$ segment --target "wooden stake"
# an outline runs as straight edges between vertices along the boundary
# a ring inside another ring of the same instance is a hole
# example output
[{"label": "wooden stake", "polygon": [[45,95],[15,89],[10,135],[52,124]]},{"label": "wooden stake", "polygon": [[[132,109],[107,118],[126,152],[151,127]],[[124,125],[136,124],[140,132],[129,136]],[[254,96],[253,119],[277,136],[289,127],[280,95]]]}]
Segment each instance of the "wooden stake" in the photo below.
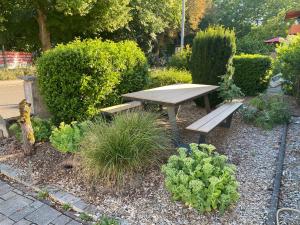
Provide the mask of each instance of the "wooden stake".
[{"label": "wooden stake", "polygon": [[29,103],[24,99],[19,104],[20,118],[19,122],[21,127],[22,132],[23,148],[24,154],[27,156],[33,155],[35,152],[35,140],[34,133],[31,122],[30,116],[31,104]]}]

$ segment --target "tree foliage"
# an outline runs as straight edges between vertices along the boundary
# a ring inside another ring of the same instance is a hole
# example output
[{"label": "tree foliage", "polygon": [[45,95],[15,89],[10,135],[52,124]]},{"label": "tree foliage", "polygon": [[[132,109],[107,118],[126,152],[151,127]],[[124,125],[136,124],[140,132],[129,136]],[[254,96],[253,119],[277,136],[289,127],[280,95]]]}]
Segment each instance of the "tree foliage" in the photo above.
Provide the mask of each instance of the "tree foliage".
[{"label": "tree foliage", "polygon": [[[59,42],[66,42],[71,40],[77,36],[84,36],[103,31],[113,31],[127,24],[130,19],[128,4],[130,0],[78,0],[74,1],[70,0],[45,1],[39,0],[12,0],[1,3],[5,13],[2,17],[6,20],[2,23],[7,30],[1,34],[4,43],[10,47],[15,46],[10,40],[22,39],[24,43],[35,44],[39,39],[44,50]],[[19,46],[25,46],[22,42]]]},{"label": "tree foliage", "polygon": [[187,4],[188,20],[189,25],[192,30],[197,30],[199,25],[199,23],[204,16],[207,8],[209,8],[211,4],[211,1],[209,0],[187,0]]}]

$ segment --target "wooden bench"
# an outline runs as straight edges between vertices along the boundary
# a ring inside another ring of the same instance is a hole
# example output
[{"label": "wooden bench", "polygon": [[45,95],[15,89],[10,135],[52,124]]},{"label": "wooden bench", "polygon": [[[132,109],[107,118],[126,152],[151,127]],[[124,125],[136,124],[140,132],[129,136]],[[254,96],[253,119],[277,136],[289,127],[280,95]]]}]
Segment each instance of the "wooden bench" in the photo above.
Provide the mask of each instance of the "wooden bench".
[{"label": "wooden bench", "polygon": [[236,110],[237,111],[242,105],[242,103],[226,103],[216,109],[200,119],[195,122],[186,128],[188,130],[195,131],[200,133],[199,143],[205,143],[205,138],[208,133],[212,130],[219,125],[223,126],[224,127],[229,128],[231,124],[232,116]]},{"label": "wooden bench", "polygon": [[132,109],[138,108],[142,106],[142,102],[138,101],[133,101],[129,102],[122,104],[109,107],[100,109],[100,111],[102,114],[102,115],[111,117],[112,116],[115,114]]}]

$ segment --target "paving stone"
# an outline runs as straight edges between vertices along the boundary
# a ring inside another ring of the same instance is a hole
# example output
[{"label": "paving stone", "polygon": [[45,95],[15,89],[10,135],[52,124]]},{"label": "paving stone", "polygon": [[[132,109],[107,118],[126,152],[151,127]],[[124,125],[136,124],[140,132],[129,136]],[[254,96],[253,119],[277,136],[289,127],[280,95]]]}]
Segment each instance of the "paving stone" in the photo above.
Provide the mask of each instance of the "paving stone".
[{"label": "paving stone", "polygon": [[16,196],[18,194],[14,193],[16,192],[10,191],[5,194],[0,197],[4,200],[7,200],[11,198]]},{"label": "paving stone", "polygon": [[4,215],[8,216],[14,213],[19,211],[23,208],[27,206],[32,203],[32,200],[30,200],[22,196],[18,195],[6,201],[1,202],[0,205],[0,213],[4,214]]},{"label": "paving stone", "polygon": [[15,225],[31,225],[32,223],[31,222],[24,219],[21,220],[14,224]]},{"label": "paving stone", "polygon": [[11,225],[15,223],[14,221],[9,219],[10,218],[7,218],[3,220],[0,222],[0,225]]},{"label": "paving stone", "polygon": [[9,218],[15,221],[18,221],[30,214],[36,210],[44,204],[39,201],[37,201],[33,203],[28,206],[25,207],[20,210],[9,216]]},{"label": "paving stone", "polygon": [[14,189],[13,191],[18,194],[21,195],[25,194],[21,191],[17,189]]},{"label": "paving stone", "polygon": [[83,224],[74,220],[70,221],[72,222],[67,223],[67,225],[81,225]]},{"label": "paving stone", "polygon": [[44,224],[48,224],[54,220],[59,216],[61,215],[61,213],[47,205],[43,205],[43,206],[39,208],[35,211],[24,218],[34,223],[44,225]]},{"label": "paving stone", "polygon": [[65,193],[59,200],[64,203],[68,203],[72,204],[81,200],[80,198],[76,197],[73,195],[69,193]]},{"label": "paving stone", "polygon": [[64,215],[61,215],[53,221],[51,223],[55,225],[64,225],[71,221],[71,218],[68,217]]},{"label": "paving stone", "polygon": [[0,214],[0,222],[5,219],[8,218],[2,214]]},{"label": "paving stone", "polygon": [[12,190],[13,188],[9,185],[5,183],[4,184],[0,184],[0,197],[5,194]]},{"label": "paving stone", "polygon": [[72,204],[75,208],[80,210],[83,211],[90,205],[88,204],[82,200],[80,200]]}]

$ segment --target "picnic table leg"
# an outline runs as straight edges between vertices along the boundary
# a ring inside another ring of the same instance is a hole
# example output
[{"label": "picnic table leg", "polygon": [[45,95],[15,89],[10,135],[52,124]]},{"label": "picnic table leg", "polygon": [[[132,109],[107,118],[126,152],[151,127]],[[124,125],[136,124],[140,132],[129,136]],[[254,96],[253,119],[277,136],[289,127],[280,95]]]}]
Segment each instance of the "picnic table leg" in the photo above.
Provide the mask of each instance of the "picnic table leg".
[{"label": "picnic table leg", "polygon": [[173,139],[176,145],[179,146],[181,143],[179,132],[179,131],[176,120],[176,106],[167,106],[168,115],[170,124],[171,124],[171,126],[173,134]]},{"label": "picnic table leg", "polygon": [[211,107],[210,106],[209,99],[208,95],[205,95],[204,97],[205,107],[207,114],[211,112]]}]

